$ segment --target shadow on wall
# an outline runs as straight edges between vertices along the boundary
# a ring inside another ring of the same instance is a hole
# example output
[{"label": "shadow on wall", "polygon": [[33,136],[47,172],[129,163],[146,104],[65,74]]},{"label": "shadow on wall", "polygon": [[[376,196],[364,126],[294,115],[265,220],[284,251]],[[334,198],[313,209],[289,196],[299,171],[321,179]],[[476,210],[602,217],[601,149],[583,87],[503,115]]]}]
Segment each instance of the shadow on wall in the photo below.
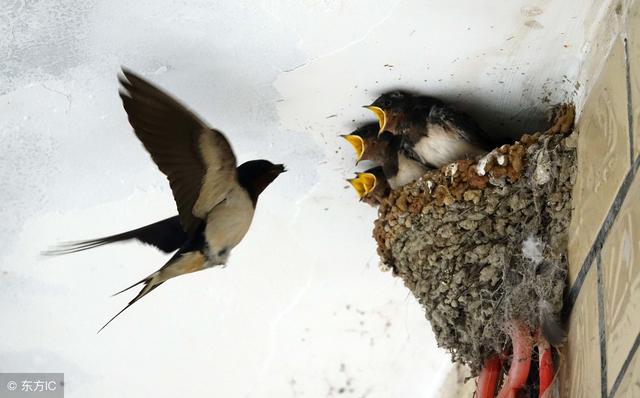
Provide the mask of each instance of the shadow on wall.
[{"label": "shadow on wall", "polygon": [[[451,94],[443,93],[435,94],[417,90],[408,89],[404,87],[394,87],[387,91],[401,91],[417,95],[430,95],[440,99],[460,110],[469,114],[487,133],[496,143],[501,144],[511,143],[526,133],[532,133],[546,130],[550,125],[550,113],[554,105],[541,100],[539,105],[528,109],[522,109],[515,106],[510,107],[496,102],[491,98],[479,98],[475,93],[459,93]],[[383,93],[379,92],[374,97]]]}]

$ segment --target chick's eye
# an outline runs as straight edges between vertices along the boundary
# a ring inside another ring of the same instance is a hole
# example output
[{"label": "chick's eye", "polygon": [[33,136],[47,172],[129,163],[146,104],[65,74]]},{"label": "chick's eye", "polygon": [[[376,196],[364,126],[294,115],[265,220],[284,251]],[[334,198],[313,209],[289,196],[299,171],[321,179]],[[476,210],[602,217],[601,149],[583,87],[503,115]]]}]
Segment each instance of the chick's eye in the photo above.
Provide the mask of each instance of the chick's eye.
[{"label": "chick's eye", "polygon": [[223,249],[218,252],[218,256],[224,256],[227,252],[227,248],[225,248]]},{"label": "chick's eye", "polygon": [[389,99],[385,99],[383,102],[383,106],[386,107],[390,107],[392,105],[392,101]]}]

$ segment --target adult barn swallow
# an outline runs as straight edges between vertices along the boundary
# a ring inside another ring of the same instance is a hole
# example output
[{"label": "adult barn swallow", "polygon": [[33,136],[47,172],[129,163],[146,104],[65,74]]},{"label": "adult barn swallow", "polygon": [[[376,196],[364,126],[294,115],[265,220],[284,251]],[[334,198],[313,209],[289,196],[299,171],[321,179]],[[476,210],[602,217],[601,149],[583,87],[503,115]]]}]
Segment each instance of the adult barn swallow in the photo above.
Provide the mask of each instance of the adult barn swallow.
[{"label": "adult barn swallow", "polygon": [[235,155],[226,137],[219,131],[210,127],[197,116],[159,88],[130,71],[123,69],[123,75],[119,76],[121,87],[120,96],[134,132],[160,170],[168,179],[178,211],[178,216],[139,229],[100,239],[85,241],[65,246],[57,252],[64,253],[87,249],[104,244],[133,238],[152,244],[165,251],[178,250],[165,265],[155,272],[119,293],[143,284],[141,291],[119,312],[106,323],[100,330],[133,304],[166,281],[177,276],[225,264],[231,251],[243,238],[249,229],[259,195],[277,176],[286,170],[283,164],[274,164],[267,160],[252,160],[237,166]]},{"label": "adult barn swallow", "polygon": [[481,128],[467,115],[457,111],[436,98],[425,96],[419,96],[399,91],[395,91],[382,95],[366,108],[372,111],[378,119],[380,133],[387,131],[395,135],[401,135],[404,139],[404,147],[424,164],[434,167],[439,167],[464,158],[471,158],[486,153],[491,146]]},{"label": "adult barn swallow", "polygon": [[420,163],[408,157],[405,150],[402,146],[403,137],[385,132],[379,134],[378,124],[374,123],[370,123],[357,129],[350,134],[342,136],[353,146],[356,153],[357,161],[364,160],[370,160],[381,165],[389,185],[392,189],[396,189],[414,181],[424,175],[430,169]]},{"label": "adult barn swallow", "polygon": [[381,166],[377,166],[362,172],[356,172],[356,178],[347,180],[356,191],[361,201],[369,204],[372,206],[376,206],[381,203],[382,200],[388,196],[390,188],[387,181]]}]

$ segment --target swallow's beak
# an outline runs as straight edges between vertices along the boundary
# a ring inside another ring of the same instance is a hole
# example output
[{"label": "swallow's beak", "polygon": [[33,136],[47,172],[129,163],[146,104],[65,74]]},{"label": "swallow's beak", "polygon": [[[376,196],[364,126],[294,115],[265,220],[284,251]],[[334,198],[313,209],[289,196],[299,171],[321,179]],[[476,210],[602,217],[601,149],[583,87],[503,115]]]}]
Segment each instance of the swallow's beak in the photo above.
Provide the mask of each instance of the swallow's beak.
[{"label": "swallow's beak", "polygon": [[365,148],[365,144],[363,140],[360,136],[356,135],[341,135],[341,137],[342,137],[350,143],[354,149],[356,153],[356,166],[362,158]]},{"label": "swallow's beak", "polygon": [[284,164],[275,164],[273,168],[274,172],[275,172],[278,174],[284,173],[284,172],[288,171],[285,166]]},{"label": "swallow's beak", "polygon": [[376,106],[371,105],[367,106],[363,106],[367,109],[368,109],[373,112],[376,116],[377,117],[380,128],[378,135],[383,134],[381,133],[385,130],[387,119],[385,112],[382,108]]},{"label": "swallow's beak", "polygon": [[362,196],[366,196],[367,195],[374,190],[377,182],[376,177],[373,173],[357,173],[357,177],[363,187],[364,193]]},{"label": "swallow's beak", "polygon": [[363,184],[358,175],[358,177],[350,179],[346,179],[352,186],[357,193],[360,199],[366,194],[365,189]]}]

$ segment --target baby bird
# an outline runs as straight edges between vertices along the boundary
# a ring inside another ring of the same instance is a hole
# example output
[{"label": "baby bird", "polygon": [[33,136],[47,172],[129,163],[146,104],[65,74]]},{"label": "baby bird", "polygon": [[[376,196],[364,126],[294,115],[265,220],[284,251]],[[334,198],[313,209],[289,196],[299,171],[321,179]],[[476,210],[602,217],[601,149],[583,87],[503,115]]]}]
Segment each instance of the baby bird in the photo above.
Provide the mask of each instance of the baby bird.
[{"label": "baby bird", "polygon": [[381,166],[377,166],[362,172],[356,172],[356,178],[347,180],[356,191],[361,201],[362,201],[372,206],[377,206],[388,196],[390,188]]},{"label": "baby bird", "polygon": [[357,163],[361,160],[369,160],[381,165],[389,185],[392,189],[396,189],[414,181],[424,175],[430,169],[420,163],[408,157],[406,152],[402,147],[402,137],[385,132],[379,134],[379,126],[375,123],[370,123],[357,129],[348,135],[342,135],[353,147],[356,152]]},{"label": "baby bird", "polygon": [[425,96],[419,96],[399,91],[395,91],[382,95],[366,108],[372,111],[378,119],[380,134],[386,132],[403,137],[403,147],[415,158],[425,165],[437,168],[461,159],[473,158],[485,154],[492,147],[481,128],[467,115],[457,111],[436,98]]}]

